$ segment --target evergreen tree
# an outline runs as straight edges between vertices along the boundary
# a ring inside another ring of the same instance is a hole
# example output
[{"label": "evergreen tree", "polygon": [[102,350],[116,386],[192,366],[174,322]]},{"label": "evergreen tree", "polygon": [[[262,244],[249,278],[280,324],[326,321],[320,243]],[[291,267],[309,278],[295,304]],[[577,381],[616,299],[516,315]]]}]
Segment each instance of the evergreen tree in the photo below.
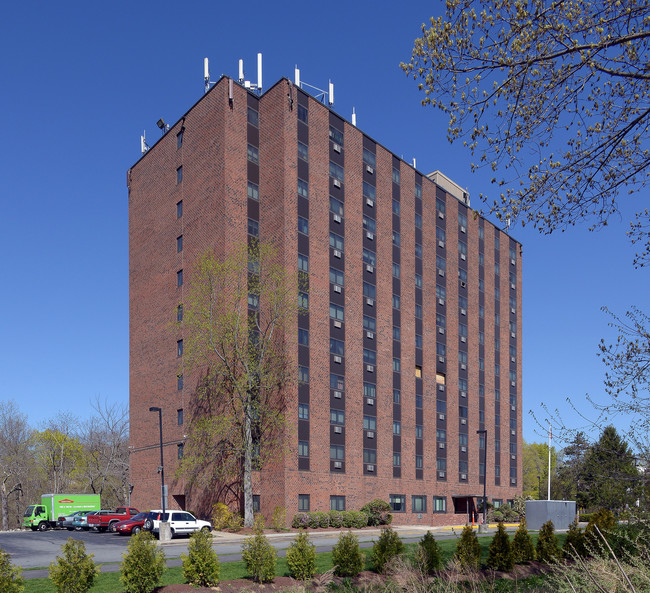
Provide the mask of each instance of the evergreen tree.
[{"label": "evergreen tree", "polygon": [[554,526],[551,520],[544,523],[539,533],[536,549],[536,554],[538,561],[546,563],[553,563],[560,555],[560,551],[557,538],[554,532]]},{"label": "evergreen tree", "polygon": [[427,531],[420,542],[415,552],[416,558],[420,563],[424,571],[428,574],[432,574],[436,571],[442,568],[442,561],[440,548],[431,532]]},{"label": "evergreen tree", "polygon": [[513,555],[515,563],[524,563],[535,559],[535,550],[532,539],[527,530],[527,524],[525,518],[522,518],[519,526],[516,532],[512,543]]},{"label": "evergreen tree", "polygon": [[584,557],[586,553],[585,546],[585,535],[583,530],[578,525],[577,519],[571,523],[562,548],[562,555],[566,558],[571,558],[576,554],[579,556]]},{"label": "evergreen tree", "polygon": [[462,568],[478,569],[480,561],[480,547],[477,536],[471,526],[466,525],[461,533],[461,537],[458,541],[454,557],[459,563]]},{"label": "evergreen tree", "polygon": [[497,570],[509,572],[514,566],[514,558],[509,538],[503,523],[499,521],[497,530],[490,544],[488,558],[486,563],[488,567]]}]

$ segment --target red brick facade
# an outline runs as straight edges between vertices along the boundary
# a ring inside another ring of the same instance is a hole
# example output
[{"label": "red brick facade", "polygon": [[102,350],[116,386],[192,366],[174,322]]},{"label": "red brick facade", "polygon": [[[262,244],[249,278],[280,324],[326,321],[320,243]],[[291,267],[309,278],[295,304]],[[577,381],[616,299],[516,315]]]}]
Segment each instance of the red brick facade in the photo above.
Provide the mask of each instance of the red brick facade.
[{"label": "red brick facade", "polygon": [[[260,97],[240,86],[224,77],[181,118],[128,172],[130,259],[130,391],[132,504],[143,509],[160,505],[158,415],[148,411],[150,406],[162,407],[165,467],[169,506],[192,509],[204,515],[222,492],[189,487],[174,474],[188,419],[179,425],[179,410],[188,411],[192,395],[192,379],[184,375],[176,341],[184,337],[174,323],[197,256],[210,247],[220,254],[247,240],[250,220],[258,223],[260,240],[274,242],[288,269],[296,270],[301,254],[309,266],[309,316],[295,323],[309,332],[309,346],[301,345],[292,337],[291,356],[309,372],[309,383],[292,385],[286,394],[288,417],[294,425],[286,458],[256,475],[255,488],[263,513],[269,518],[275,506],[286,507],[289,520],[299,509],[299,495],[308,495],[310,510],[330,510],[331,496],[342,496],[347,510],[355,510],[372,499],[404,495],[404,512],[394,512],[395,523],[452,524],[463,521],[484,490],[479,473],[479,429],[487,431],[487,499],[510,500],[522,489],[521,245],[329,109],[284,78]],[[259,188],[259,201],[246,198],[249,181]],[[344,377],[344,389],[330,388],[332,374]],[[343,273],[340,291],[331,280],[331,269]],[[426,497],[426,511],[414,510],[414,497]],[[248,145],[258,149],[259,165],[248,158]],[[330,317],[330,303],[340,307],[341,321]],[[258,114],[259,125],[247,123],[249,108]],[[299,232],[299,215],[308,222],[309,233]],[[468,435],[466,444],[459,443],[459,432]],[[436,286],[445,287],[445,296],[436,293]],[[445,499],[446,512],[435,512]]]}]

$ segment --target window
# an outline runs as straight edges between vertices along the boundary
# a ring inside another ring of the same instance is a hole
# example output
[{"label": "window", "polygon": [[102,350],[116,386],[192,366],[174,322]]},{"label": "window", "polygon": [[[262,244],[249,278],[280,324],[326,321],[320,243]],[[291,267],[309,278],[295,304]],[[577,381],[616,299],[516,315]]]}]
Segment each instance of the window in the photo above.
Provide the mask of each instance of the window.
[{"label": "window", "polygon": [[393,308],[396,309],[400,310],[400,296],[395,294],[392,296],[392,300]]},{"label": "window", "polygon": [[500,240],[498,235],[495,235],[494,243],[495,245],[495,250],[499,250],[500,246]]},{"label": "window", "polygon": [[183,376],[184,375],[181,374],[177,375],[177,390],[179,390],[179,391],[183,389]]},{"label": "window", "polygon": [[443,242],[445,241],[446,235],[445,229],[441,227],[436,227],[436,239]]},{"label": "window", "polygon": [[344,177],[344,172],[343,168],[339,165],[330,161],[329,166],[329,173],[331,177],[343,183]]},{"label": "window", "polygon": [[298,418],[304,420],[309,420],[309,406],[310,405],[302,403],[304,404],[299,404],[298,409]]},{"label": "window", "polygon": [[181,339],[177,341],[177,356],[179,357],[183,355],[183,340]]},{"label": "window", "polygon": [[436,256],[436,267],[440,270],[444,272],[446,269],[446,262],[445,258],[440,256]]},{"label": "window", "polygon": [[338,321],[344,321],[344,307],[331,303],[330,304],[330,317]]},{"label": "window", "polygon": [[364,397],[376,398],[376,385],[371,383],[368,383],[364,382],[363,387],[363,393]]},{"label": "window", "polygon": [[459,433],[459,446],[463,447],[461,446],[467,447],[468,443],[468,435],[466,434],[461,433],[460,435]]},{"label": "window", "polygon": [[416,273],[415,276],[415,284],[416,288],[422,288],[422,275]]},{"label": "window", "polygon": [[342,146],[343,146],[343,141],[344,137],[342,132],[330,125],[329,130],[329,136],[332,141]]},{"label": "window", "polygon": [[375,187],[371,185],[364,181],[362,185],[363,196],[372,200],[375,200],[376,196],[376,191]]},{"label": "window", "polygon": [[392,213],[398,216],[400,215],[400,203],[397,201],[396,200],[392,200]]},{"label": "window", "polygon": [[495,389],[495,401],[500,401],[500,391],[499,389]]},{"label": "window", "polygon": [[422,198],[422,186],[417,183],[415,185],[415,194],[416,198]]},{"label": "window", "polygon": [[393,466],[396,467],[400,467],[401,465],[401,453],[399,452],[393,452]]},{"label": "window", "polygon": [[493,505],[495,509],[496,509],[500,508],[503,504],[503,500],[501,499],[493,499]]},{"label": "window", "polygon": [[300,308],[308,311],[309,305],[308,293],[300,292],[298,296],[298,303]]},{"label": "window", "polygon": [[331,247],[340,251],[343,251],[344,247],[344,239],[343,237],[332,232],[330,232],[329,239]]},{"label": "window", "polygon": [[423,396],[421,395],[416,394],[415,397],[415,405],[416,409],[422,409],[423,407]]},{"label": "window", "polygon": [[483,357],[479,357],[479,369],[480,371],[484,371],[485,369],[485,360]]},{"label": "window", "polygon": [[438,513],[446,513],[446,497],[434,496],[433,499],[433,512]]},{"label": "window", "polygon": [[495,465],[495,478],[500,478],[500,465],[496,464]]},{"label": "window", "polygon": [[308,235],[309,233],[309,223],[307,219],[303,217],[299,216],[298,219],[298,231],[303,234]]},{"label": "window", "polygon": [[484,264],[484,255],[483,253],[479,253],[479,266],[483,266]]},{"label": "window", "polygon": [[309,159],[309,155],[308,146],[303,143],[299,142],[298,143],[298,158],[303,159],[301,160],[308,161]]},{"label": "window", "polygon": [[374,168],[376,167],[376,155],[371,152],[368,149],[364,148],[363,151],[363,162],[370,166]]},{"label": "window", "polygon": [[510,443],[510,454],[516,456],[517,452],[517,447],[516,443]]},{"label": "window", "polygon": [[248,218],[248,234],[252,236],[258,237],[259,235],[259,225],[258,221],[254,220],[255,219]]},{"label": "window", "polygon": [[460,323],[459,324],[459,336],[463,337],[467,337],[468,333],[468,327],[466,324]]},{"label": "window", "polygon": [[459,362],[460,364],[464,364],[466,365],[468,361],[468,356],[466,352],[460,351],[459,352],[458,356],[459,358]]},{"label": "window", "polygon": [[302,254],[298,254],[298,267],[299,271],[307,273],[309,272],[309,260],[308,256]]},{"label": "window", "polygon": [[446,471],[447,467],[447,463],[445,458],[438,458],[436,461],[436,465],[437,471],[444,472]]},{"label": "window", "polygon": [[183,140],[184,128],[180,128],[182,129],[177,133],[177,149],[181,147],[183,143]]},{"label": "window", "polygon": [[500,366],[499,364],[495,364],[495,376],[500,376]]},{"label": "window", "polygon": [[437,429],[436,432],[436,440],[440,442],[446,442],[446,430],[442,429]]},{"label": "window", "polygon": [[458,248],[459,254],[467,256],[467,245],[465,242],[461,241],[459,241],[458,244]]},{"label": "window", "polygon": [[[250,107],[248,107],[247,112],[247,119],[248,123],[256,127],[258,127],[259,123],[259,115],[258,111]],[[300,112],[300,107],[299,105],[298,111]]]},{"label": "window", "polygon": [[422,245],[417,243],[415,245],[415,256],[419,258],[422,258]]},{"label": "window", "polygon": [[401,423],[398,421],[393,421],[393,434],[396,435],[401,435]]},{"label": "window", "polygon": [[422,305],[418,304],[416,304],[415,307],[415,317],[418,318],[422,319]]},{"label": "window", "polygon": [[363,218],[363,227],[366,231],[373,232],[373,234],[376,230],[376,221],[372,218],[368,217],[364,215]]},{"label": "window", "polygon": [[422,227],[422,215],[416,213],[415,216],[415,227],[421,229]]},{"label": "window", "polygon": [[458,299],[459,308],[466,310],[468,306],[468,302],[467,298],[463,296],[459,296]]},{"label": "window", "polygon": [[468,277],[467,272],[468,271],[462,268],[461,268],[458,270],[458,274],[459,280],[463,281],[461,282],[466,282]]},{"label": "window", "polygon": [[376,364],[376,352],[372,350],[367,349],[363,349],[363,360],[365,364],[369,364],[374,365]]},{"label": "window", "polygon": [[412,513],[427,513],[427,508],[426,501],[427,497],[419,495],[412,495]]},{"label": "window", "polygon": [[181,304],[180,303],[177,307],[177,322],[181,322],[183,319],[183,305]]},{"label": "window", "polygon": [[499,263],[495,263],[495,275],[499,275],[500,274],[500,270]]},{"label": "window", "polygon": [[330,196],[330,209],[332,213],[343,217],[344,213],[344,206],[342,202]]},{"label": "window", "polygon": [[177,253],[180,253],[183,249],[183,237],[181,234],[178,238],[177,236]]},{"label": "window", "polygon": [[400,182],[400,171],[397,169],[393,168],[392,173],[392,179],[394,183],[399,184]]},{"label": "window", "polygon": [[464,391],[466,392],[467,390],[468,384],[467,379],[461,378],[459,378],[459,390]]},{"label": "window", "polygon": [[343,445],[330,445],[330,458],[333,460],[345,460],[345,449]]},{"label": "window", "polygon": [[185,444],[181,443],[177,445],[177,459],[183,459],[184,451],[184,445]]},{"label": "window", "polygon": [[183,408],[177,410],[177,423],[179,426],[183,425],[184,419],[184,413]]},{"label": "window", "polygon": [[375,285],[364,282],[363,285],[363,293],[364,297],[374,299],[376,298],[376,289]]},{"label": "window", "polygon": [[181,218],[183,213],[183,201],[181,200],[176,204],[177,210],[177,218]]},{"label": "window", "polygon": [[253,293],[249,293],[248,296],[248,304],[249,308],[256,309],[259,307],[259,296]]},{"label": "window", "polygon": [[298,494],[298,512],[310,512],[310,494]]},{"label": "window", "polygon": [[445,299],[446,297],[446,289],[445,287],[440,285],[436,285],[436,297],[440,299]]},{"label": "window", "polygon": [[396,263],[393,263],[392,266],[392,273],[393,277],[398,278],[400,278],[400,264]]},{"label": "window", "polygon": [[309,186],[308,182],[301,179],[298,179],[297,185],[298,189],[298,195],[308,199],[309,196]]},{"label": "window", "polygon": [[459,417],[461,418],[465,418],[465,420],[468,416],[468,408],[465,406],[459,406]]},{"label": "window", "polygon": [[422,335],[416,334],[415,337],[415,347],[421,349],[423,346],[423,340]]},{"label": "window", "polygon": [[463,213],[459,212],[458,215],[458,220],[459,226],[467,228],[467,216]]},{"label": "window", "polygon": [[483,227],[479,227],[479,239],[482,240],[484,239],[484,231]]},{"label": "window", "polygon": [[495,426],[500,426],[500,414],[495,414]]},{"label": "window", "polygon": [[[304,122],[302,123],[308,124],[308,112],[307,107],[301,106],[303,105],[298,105],[297,114],[298,120]],[[250,114],[249,116],[249,123],[250,121]],[[250,113],[250,109],[249,107],[249,111]]]},{"label": "window", "polygon": [[363,318],[363,326],[365,330],[370,331],[376,331],[376,319],[372,317],[364,315]]},{"label": "window", "polygon": [[183,284],[183,271],[182,269],[178,271],[177,272],[177,287],[181,287]]},{"label": "window", "polygon": [[500,340],[497,338],[495,338],[495,351],[499,352],[500,350]]},{"label": "window", "polygon": [[258,148],[248,143],[247,148],[247,159],[251,162],[255,164],[259,164],[259,152]]},{"label": "window", "polygon": [[442,199],[438,198],[436,200],[436,210],[444,215],[445,211],[445,203]]},{"label": "window", "polygon": [[370,416],[364,416],[363,419],[363,427],[366,431],[367,430],[375,431],[377,427],[377,421],[376,417]]},{"label": "window", "polygon": [[179,166],[176,171],[177,173],[177,184],[179,184],[182,182],[183,178],[183,167],[181,166]]},{"label": "window", "polygon": [[375,266],[376,264],[376,256],[375,252],[372,251],[364,248],[363,251],[363,262],[369,265]]},{"label": "window", "polygon": [[345,504],[345,496],[330,496],[330,510],[339,511],[344,511],[346,507]]},{"label": "window", "polygon": [[345,390],[345,380],[344,376],[339,375],[331,373],[330,376],[330,388],[338,390]]},{"label": "window", "polygon": [[248,180],[247,187],[247,197],[255,200],[259,200],[259,186],[256,184],[249,181]]},{"label": "window", "polygon": [[341,425],[345,425],[345,415],[344,411],[340,410],[330,409],[330,420],[331,424]]},{"label": "window", "polygon": [[500,298],[500,291],[499,287],[495,287],[495,293],[494,291],[495,299],[497,302]]},{"label": "window", "polygon": [[331,338],[330,339],[330,353],[335,355],[344,356],[344,350],[345,346],[343,341]]},{"label": "window", "polygon": [[418,439],[422,439],[423,437],[423,426],[421,425],[416,425],[415,430],[415,438]]},{"label": "window", "polygon": [[446,326],[446,318],[444,315],[440,314],[436,314],[436,325],[440,328],[445,328]]},{"label": "window", "polygon": [[377,453],[375,449],[364,449],[363,452],[363,462],[366,464],[376,464],[376,457]]},{"label": "window", "polygon": [[400,341],[401,339],[401,328],[397,326],[393,326],[393,339],[396,341]]},{"label": "window", "polygon": [[479,291],[483,292],[484,290],[484,280],[479,278]]},{"label": "window", "polygon": [[397,372],[397,373],[401,372],[401,363],[399,358],[393,358],[393,372]]},{"label": "window", "polygon": [[299,441],[298,446],[298,455],[301,457],[309,457],[309,445],[308,441]]},{"label": "window", "polygon": [[465,460],[459,460],[459,472],[463,474],[467,474],[468,468],[468,462]]},{"label": "window", "polygon": [[342,286],[344,285],[344,275],[342,271],[337,270],[333,268],[330,268],[330,282],[337,285]]},{"label": "window", "polygon": [[298,343],[301,345],[308,346],[309,344],[309,330],[301,328],[299,328],[298,331]]},{"label": "window", "polygon": [[389,503],[393,512],[406,512],[405,503],[406,497],[402,494],[398,495],[394,494],[389,494]]},{"label": "window", "polygon": [[309,368],[304,366],[299,366],[299,379],[298,379],[300,383],[308,384],[309,382]]}]

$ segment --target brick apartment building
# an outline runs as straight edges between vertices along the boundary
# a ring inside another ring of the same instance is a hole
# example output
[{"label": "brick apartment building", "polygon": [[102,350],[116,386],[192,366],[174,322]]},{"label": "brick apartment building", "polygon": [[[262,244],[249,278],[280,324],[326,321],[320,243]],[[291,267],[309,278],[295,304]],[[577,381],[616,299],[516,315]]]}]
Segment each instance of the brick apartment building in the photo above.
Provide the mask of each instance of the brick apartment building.
[{"label": "brick apartment building", "polygon": [[260,95],[223,76],[128,172],[130,260],[130,395],[132,504],[142,509],[160,506],[158,415],[148,407],[162,407],[167,506],[208,513],[215,493],[191,490],[174,473],[182,451],[192,393],[192,379],[178,374],[182,359],[182,323],[175,327],[195,259],[209,247],[222,254],[253,236],[273,242],[288,267],[309,272],[309,315],[297,317],[299,339],[293,355],[300,379],[286,391],[287,414],[295,425],[289,454],[279,463],[255,475],[255,503],[268,518],[276,505],[286,507],[288,519],[301,510],[356,509],[376,497],[392,503],[395,523],[442,525],[463,522],[481,499],[486,475],[488,501],[504,503],[522,492],[522,404],[521,245],[469,208],[467,195],[439,172],[427,177],[285,78]]}]

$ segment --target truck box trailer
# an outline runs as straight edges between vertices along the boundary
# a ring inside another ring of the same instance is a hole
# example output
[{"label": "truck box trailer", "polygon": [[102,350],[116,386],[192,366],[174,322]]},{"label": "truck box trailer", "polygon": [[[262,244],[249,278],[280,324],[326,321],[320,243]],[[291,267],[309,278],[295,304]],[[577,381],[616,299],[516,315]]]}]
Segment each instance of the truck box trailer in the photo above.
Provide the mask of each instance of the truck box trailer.
[{"label": "truck box trailer", "polygon": [[92,511],[100,510],[101,506],[100,501],[100,495],[96,494],[56,494],[50,493],[41,495],[41,503],[27,507],[23,517],[23,527],[28,527],[35,531],[36,530],[44,531],[51,527],[56,527],[57,521],[60,516],[68,515],[74,512],[83,510]]}]

